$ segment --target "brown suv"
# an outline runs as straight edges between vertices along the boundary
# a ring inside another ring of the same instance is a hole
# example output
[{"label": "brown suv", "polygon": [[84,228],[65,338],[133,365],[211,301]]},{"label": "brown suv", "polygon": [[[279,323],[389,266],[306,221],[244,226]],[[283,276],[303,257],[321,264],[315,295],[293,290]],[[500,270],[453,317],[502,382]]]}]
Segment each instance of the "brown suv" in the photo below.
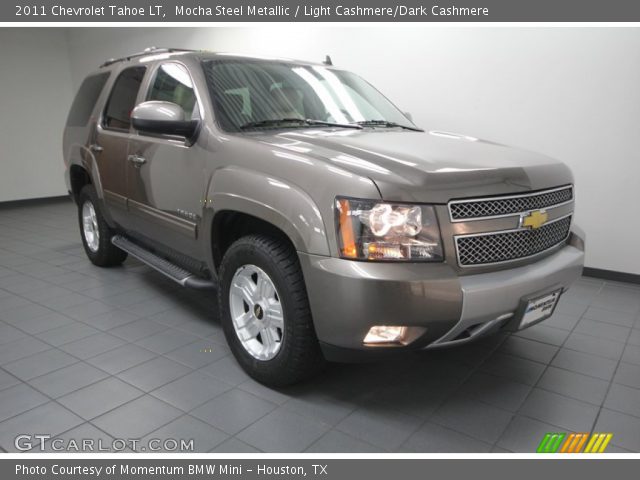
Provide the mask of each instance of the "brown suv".
[{"label": "brown suv", "polygon": [[574,191],[572,174],[564,164],[540,155],[467,136],[435,131],[425,132],[361,77],[322,63],[165,49],[153,49],[121,59],[108,61],[84,80],[71,108],[64,136],[67,187],[77,204],[83,243],[89,259],[98,266],[118,266],[129,253],[185,287],[217,288],[220,317],[229,345],[240,364],[257,380],[272,385],[290,384],[316,372],[326,359],[384,358],[389,354],[463,344],[490,332],[525,328],[549,317],[562,294],[582,272],[585,237],[573,223]]}]

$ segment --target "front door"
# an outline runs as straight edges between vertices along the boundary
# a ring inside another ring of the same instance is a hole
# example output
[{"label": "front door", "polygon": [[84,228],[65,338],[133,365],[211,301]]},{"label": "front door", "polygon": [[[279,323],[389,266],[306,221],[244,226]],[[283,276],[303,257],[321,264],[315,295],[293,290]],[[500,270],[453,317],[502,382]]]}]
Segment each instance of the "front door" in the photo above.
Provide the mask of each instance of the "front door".
[{"label": "front door", "polygon": [[[197,246],[198,228],[201,220],[202,198],[205,187],[204,173],[206,153],[193,139],[163,135],[149,135],[139,132],[131,137],[128,155],[130,160],[127,167],[129,210],[136,218],[138,231],[148,239],[194,258],[202,257]],[[158,100],[172,102],[182,107],[187,118],[200,119],[200,109],[191,78],[185,66],[179,63],[169,61],[158,65],[152,73],[145,101]]]}]

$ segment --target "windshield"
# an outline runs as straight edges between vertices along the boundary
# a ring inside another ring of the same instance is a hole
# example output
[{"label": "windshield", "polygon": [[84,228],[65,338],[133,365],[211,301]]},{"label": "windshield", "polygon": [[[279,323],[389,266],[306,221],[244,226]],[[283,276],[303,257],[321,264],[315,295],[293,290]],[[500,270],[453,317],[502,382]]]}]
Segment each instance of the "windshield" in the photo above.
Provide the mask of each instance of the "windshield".
[{"label": "windshield", "polygon": [[308,66],[283,62],[240,60],[206,60],[203,66],[220,126],[226,131],[243,131],[249,129],[280,128],[301,128],[318,125],[318,123],[299,121],[306,120],[329,123],[331,127],[347,126],[351,124],[360,124],[366,126],[369,121],[374,126],[416,128],[403,113],[373,87],[355,74],[322,66]]}]

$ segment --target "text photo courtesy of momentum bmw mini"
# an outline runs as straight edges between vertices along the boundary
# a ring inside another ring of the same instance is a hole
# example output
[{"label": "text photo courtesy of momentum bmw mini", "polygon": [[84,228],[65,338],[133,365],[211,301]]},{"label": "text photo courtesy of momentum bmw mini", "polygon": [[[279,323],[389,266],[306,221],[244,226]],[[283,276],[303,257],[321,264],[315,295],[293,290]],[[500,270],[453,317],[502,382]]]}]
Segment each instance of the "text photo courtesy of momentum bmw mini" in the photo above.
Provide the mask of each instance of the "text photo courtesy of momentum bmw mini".
[{"label": "text photo courtesy of momentum bmw mini", "polygon": [[77,206],[81,238],[88,260],[101,267],[119,266],[130,254],[184,287],[202,289],[202,295],[217,295],[221,325],[234,358],[252,378],[271,387],[292,384],[313,377],[328,361],[382,361],[410,352],[463,345],[490,334],[527,328],[551,317],[561,295],[581,276],[584,258],[584,234],[574,222],[574,179],[568,167],[553,158],[468,136],[442,131],[425,131],[361,76],[333,66],[329,57],[322,63],[175,49],[153,48],[106,62],[84,79],[71,107],[63,137],[67,188]]}]

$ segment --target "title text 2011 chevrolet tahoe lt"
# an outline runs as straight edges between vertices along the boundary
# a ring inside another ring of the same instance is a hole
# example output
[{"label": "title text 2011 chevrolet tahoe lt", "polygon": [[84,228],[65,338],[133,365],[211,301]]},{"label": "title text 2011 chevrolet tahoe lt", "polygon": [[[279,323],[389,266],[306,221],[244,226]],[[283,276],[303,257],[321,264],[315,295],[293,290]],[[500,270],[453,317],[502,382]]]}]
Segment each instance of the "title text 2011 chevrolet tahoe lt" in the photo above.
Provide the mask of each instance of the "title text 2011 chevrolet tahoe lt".
[{"label": "title text 2011 chevrolet tahoe lt", "polygon": [[78,206],[80,230],[86,254],[94,264],[105,267],[121,264],[129,253],[184,286],[200,288],[217,287],[220,320],[232,352],[243,368],[260,383],[283,386],[314,374],[326,360],[350,360],[462,344],[499,329],[514,331],[549,318],[562,294],[582,272],[585,236],[573,223],[574,191],[572,174],[564,164],[544,156],[461,135],[421,129],[374,88],[358,76],[325,64],[168,49],[149,49],[144,52],[108,62],[84,80],[70,110],[64,136],[67,187]]}]

